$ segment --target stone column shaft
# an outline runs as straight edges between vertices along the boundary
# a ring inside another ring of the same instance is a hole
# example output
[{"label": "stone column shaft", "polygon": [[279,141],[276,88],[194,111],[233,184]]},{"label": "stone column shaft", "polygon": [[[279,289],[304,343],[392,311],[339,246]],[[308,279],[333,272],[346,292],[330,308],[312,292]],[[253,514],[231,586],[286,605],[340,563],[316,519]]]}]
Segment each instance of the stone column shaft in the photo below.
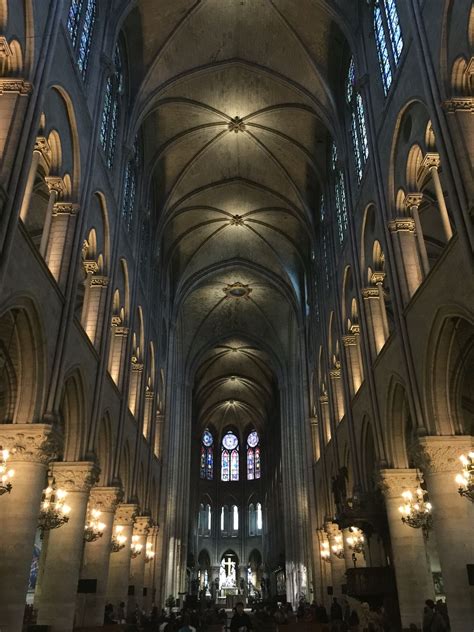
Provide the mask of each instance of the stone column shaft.
[{"label": "stone column shaft", "polygon": [[141,609],[143,605],[143,594],[145,570],[146,545],[148,532],[150,525],[150,518],[147,516],[140,516],[135,519],[133,530],[133,536],[137,537],[137,543],[142,545],[142,552],[137,556],[131,558],[130,567],[130,580],[129,585],[134,587],[134,595],[129,595],[128,604],[129,613],[133,611],[137,604]]},{"label": "stone column shaft", "polygon": [[95,593],[84,595],[83,603],[78,603],[77,625],[81,627],[91,627],[103,625],[108,573],[111,554],[111,542],[116,505],[121,493],[120,488],[112,487],[94,487],[91,491],[89,505],[90,509],[97,508],[102,512],[100,519],[105,525],[103,536],[96,541],[85,544],[83,565],[81,573],[81,579],[95,579],[97,583],[97,588]]},{"label": "stone column shaft", "polygon": [[401,286],[403,301],[406,306],[411,298],[423,281],[423,271],[421,265],[421,261],[417,244],[417,238],[414,219],[407,217],[400,217],[389,223],[389,229],[391,233],[401,282]]},{"label": "stone column shaft", "polygon": [[332,547],[338,543],[337,540],[338,536],[342,536],[342,533],[339,529],[338,525],[334,523],[326,523],[326,530],[328,537],[330,547],[331,557],[330,557],[333,591],[334,596],[340,599],[343,595],[341,587],[347,583],[346,576],[346,563],[344,557],[340,558],[337,557],[332,550]]},{"label": "stone column shaft", "polygon": [[424,275],[425,276],[429,273],[430,267],[421,223],[419,215],[419,206],[423,198],[423,194],[418,193],[407,194],[405,201],[406,207],[412,215],[414,221],[416,234]]},{"label": "stone column shaft", "polygon": [[138,509],[137,505],[129,504],[120,504],[117,508],[113,527],[120,526],[124,527],[122,533],[126,538],[125,545],[120,551],[111,553],[107,586],[107,601],[113,604],[115,611],[121,602],[127,603],[127,599],[130,573],[130,550],[133,531],[133,526],[135,515]]},{"label": "stone column shaft", "polygon": [[402,503],[401,493],[407,489],[414,490],[419,486],[416,469],[389,469],[381,470],[392,548],[400,612],[403,629],[408,628],[410,623],[416,623],[421,629],[422,605],[425,599],[434,598],[434,590],[430,567],[427,558],[425,542],[421,529],[414,529],[402,523],[399,507]]},{"label": "stone column shaft", "polygon": [[443,231],[446,239],[448,242],[452,237],[453,233],[441,183],[438,170],[440,163],[439,155],[435,153],[426,153],[424,160],[424,165],[427,166],[431,174],[434,186],[439,210],[443,227]]},{"label": "stone column shaft", "polygon": [[84,529],[90,488],[98,476],[97,466],[91,462],[55,462],[52,468],[55,484],[68,492],[67,503],[71,508],[68,522],[60,527],[49,532],[47,549],[41,586],[41,593],[37,602],[38,612],[38,624],[51,626],[52,632],[68,632],[73,629],[78,582],[84,546]]},{"label": "stone column shaft", "polygon": [[0,522],[0,533],[4,535],[0,539],[0,628],[12,632],[20,632],[22,628],[23,618],[34,544],[43,489],[46,485],[47,464],[54,446],[55,434],[51,426],[43,424],[9,424],[0,426],[0,447],[12,451],[8,464],[16,472],[12,481],[13,487],[11,493],[1,497]]},{"label": "stone column shaft", "polygon": [[433,526],[435,534],[452,630],[470,630],[474,621],[474,588],[468,585],[466,564],[474,563],[474,505],[467,499],[460,496],[457,490],[458,486],[455,482],[455,477],[462,469],[459,456],[474,450],[474,443],[471,436],[432,436],[420,438],[420,442],[429,458],[429,464],[425,472],[425,479],[433,507]]}]

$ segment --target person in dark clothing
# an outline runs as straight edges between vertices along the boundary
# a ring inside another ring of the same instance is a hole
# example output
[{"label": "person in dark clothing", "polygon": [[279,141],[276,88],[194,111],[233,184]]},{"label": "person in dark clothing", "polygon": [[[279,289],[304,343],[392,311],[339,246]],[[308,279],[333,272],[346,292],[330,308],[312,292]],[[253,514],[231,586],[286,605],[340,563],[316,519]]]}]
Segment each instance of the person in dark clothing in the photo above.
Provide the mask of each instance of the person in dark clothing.
[{"label": "person in dark clothing", "polygon": [[332,621],[342,621],[343,619],[343,611],[341,606],[338,602],[336,597],[334,597],[330,612],[331,620]]},{"label": "person in dark clothing", "polygon": [[434,602],[430,599],[425,601],[425,606],[423,616],[423,632],[446,632],[448,629],[443,618],[440,613],[436,611]]},{"label": "person in dark clothing", "polygon": [[248,632],[252,630],[252,626],[250,618],[244,611],[244,603],[240,602],[236,604],[235,613],[232,618],[230,625],[231,632]]}]

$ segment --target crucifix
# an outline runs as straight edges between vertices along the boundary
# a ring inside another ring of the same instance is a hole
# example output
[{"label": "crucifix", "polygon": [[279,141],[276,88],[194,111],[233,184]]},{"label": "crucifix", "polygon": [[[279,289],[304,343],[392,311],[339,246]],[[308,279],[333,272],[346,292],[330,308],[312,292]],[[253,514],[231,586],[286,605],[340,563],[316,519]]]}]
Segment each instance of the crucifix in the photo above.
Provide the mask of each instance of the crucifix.
[{"label": "crucifix", "polygon": [[232,572],[235,566],[235,564],[229,556],[223,563],[223,565],[227,572],[227,576],[231,575]]}]

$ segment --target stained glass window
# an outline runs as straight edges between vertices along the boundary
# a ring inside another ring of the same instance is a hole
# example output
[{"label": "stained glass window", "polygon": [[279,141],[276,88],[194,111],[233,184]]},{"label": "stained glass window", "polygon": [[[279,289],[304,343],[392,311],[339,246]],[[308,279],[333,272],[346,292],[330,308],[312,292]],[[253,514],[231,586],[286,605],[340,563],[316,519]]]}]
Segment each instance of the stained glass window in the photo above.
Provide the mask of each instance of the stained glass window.
[{"label": "stained glass window", "polygon": [[375,39],[384,92],[386,96],[391,86],[394,73],[399,63],[403,47],[403,39],[397,7],[396,0],[376,0],[373,15]]},{"label": "stained glass window", "polygon": [[140,156],[138,139],[136,139],[133,147],[132,154],[126,166],[123,183],[122,212],[122,217],[125,225],[128,231],[133,227],[134,215],[137,187],[137,183],[139,164],[139,156]]},{"label": "stained glass window", "polygon": [[231,480],[234,481],[238,481],[239,479],[239,454],[237,450],[233,450],[231,454]]},{"label": "stained glass window", "polygon": [[237,437],[233,432],[229,431],[224,436],[222,439],[221,462],[221,481],[239,481],[239,441]]},{"label": "stained glass window", "polygon": [[344,240],[348,225],[347,207],[346,200],[344,178],[343,174],[338,164],[337,148],[335,142],[333,142],[331,150],[331,165],[333,173],[336,212],[337,224],[339,241],[342,244]]},{"label": "stained glass window", "polygon": [[71,0],[69,7],[67,22],[67,27],[76,58],[76,62],[83,78],[85,78],[89,60],[96,16],[96,0]]},{"label": "stained glass window", "polygon": [[259,441],[259,435],[255,430],[249,433],[247,440],[247,480],[259,479],[261,474],[260,452]]},{"label": "stained glass window", "polygon": [[111,168],[114,160],[117,134],[120,112],[120,104],[124,89],[124,83],[122,57],[119,43],[116,44],[114,55],[114,73],[108,78],[106,83],[100,133],[100,142],[105,155],[107,166]]},{"label": "stained glass window", "polygon": [[203,433],[201,440],[201,448],[200,471],[200,476],[202,479],[213,480],[213,471],[214,467],[213,452],[213,437],[210,431],[207,428]]},{"label": "stained glass window", "polygon": [[222,481],[226,482],[230,480],[230,464],[229,453],[227,450],[223,450],[222,452],[221,469],[221,477]]},{"label": "stained glass window", "polygon": [[351,125],[351,134],[357,177],[359,183],[362,178],[363,172],[368,156],[368,146],[364,108],[362,98],[356,87],[356,80],[354,60],[351,57],[346,80],[346,101],[350,109]]}]

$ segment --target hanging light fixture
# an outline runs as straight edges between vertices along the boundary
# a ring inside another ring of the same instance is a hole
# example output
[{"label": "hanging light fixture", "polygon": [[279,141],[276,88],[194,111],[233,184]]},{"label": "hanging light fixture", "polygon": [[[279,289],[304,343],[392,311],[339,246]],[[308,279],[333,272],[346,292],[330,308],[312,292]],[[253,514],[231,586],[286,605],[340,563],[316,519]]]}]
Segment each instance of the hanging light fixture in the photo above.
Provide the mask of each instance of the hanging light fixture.
[{"label": "hanging light fixture", "polygon": [[93,542],[97,540],[103,536],[104,531],[106,527],[105,523],[101,522],[99,519],[101,515],[101,511],[95,508],[93,508],[90,512],[89,518],[85,525],[84,540],[87,542]]},{"label": "hanging light fixture", "polygon": [[132,559],[134,559],[138,557],[141,553],[143,548],[143,544],[139,543],[140,536],[136,535],[132,535],[131,551],[131,555]]},{"label": "hanging light fixture", "polygon": [[124,548],[127,540],[127,537],[122,533],[124,528],[122,525],[117,525],[115,528],[114,533],[111,540],[111,546],[112,552],[118,552]]},{"label": "hanging light fixture", "polygon": [[320,553],[322,559],[327,562],[330,562],[330,549],[328,541],[324,541],[321,546]]},{"label": "hanging light fixture", "polygon": [[349,548],[355,553],[363,553],[364,551],[365,538],[361,530],[355,526],[351,526],[349,529],[350,535],[346,536],[346,541]]},{"label": "hanging light fixture", "polygon": [[41,532],[40,538],[43,539],[45,532],[54,529],[58,528],[65,524],[69,521],[70,506],[64,502],[68,494],[64,489],[56,489],[53,478],[49,476],[49,482],[48,486],[43,492],[41,507],[38,522],[38,526]]},{"label": "hanging light fixture", "polygon": [[8,468],[7,463],[8,459],[10,455],[9,450],[5,449],[0,450],[0,496],[6,493],[10,493],[12,489],[11,479],[13,478],[14,474],[14,470]]},{"label": "hanging light fixture", "polygon": [[145,563],[150,563],[148,562],[152,561],[155,556],[155,552],[152,549],[152,543],[150,542],[146,544],[145,561]]},{"label": "hanging light fixture", "polygon": [[398,509],[402,515],[401,519],[404,524],[417,529],[421,528],[426,538],[432,525],[432,515],[431,513],[432,507],[431,503],[427,500],[427,492],[420,487],[418,487],[413,494],[410,490],[406,490],[401,494],[404,502]]},{"label": "hanging light fixture", "polygon": [[458,494],[467,498],[472,502],[474,502],[474,451],[470,451],[467,456],[462,454],[459,458],[463,466],[462,473],[460,473],[456,476],[455,480],[458,485]]},{"label": "hanging light fixture", "polygon": [[343,540],[342,535],[339,534],[334,537],[334,543],[331,547],[331,549],[334,555],[339,559],[343,559],[344,557],[344,553]]}]

